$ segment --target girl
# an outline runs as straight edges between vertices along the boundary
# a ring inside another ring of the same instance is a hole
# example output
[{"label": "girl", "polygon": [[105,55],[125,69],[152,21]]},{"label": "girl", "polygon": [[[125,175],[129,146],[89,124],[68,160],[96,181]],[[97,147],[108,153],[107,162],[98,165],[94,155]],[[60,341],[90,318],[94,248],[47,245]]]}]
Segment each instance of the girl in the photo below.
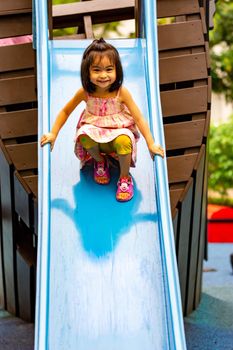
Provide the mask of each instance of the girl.
[{"label": "girl", "polygon": [[81,115],[77,126],[77,130],[75,140],[75,153],[83,164],[92,157],[94,160],[94,180],[99,184],[108,184],[110,180],[109,164],[105,155],[113,153],[118,157],[120,168],[120,176],[117,185],[116,199],[119,201],[129,201],[133,196],[133,183],[132,178],[129,173],[130,166],[135,166],[136,158],[136,143],[139,138],[137,127],[145,139],[152,158],[156,155],[164,156],[164,151],[160,145],[155,144],[148,125],[128,90],[122,86],[123,78],[123,71],[118,51],[111,45],[107,43],[102,38],[91,43],[84,52],[81,65],[81,76],[82,86],[60,112],[57,117],[51,131],[41,137],[41,146],[50,143],[52,151],[57,136],[61,128],[64,124],[69,116],[73,111],[82,101],[86,101],[86,108]]}]

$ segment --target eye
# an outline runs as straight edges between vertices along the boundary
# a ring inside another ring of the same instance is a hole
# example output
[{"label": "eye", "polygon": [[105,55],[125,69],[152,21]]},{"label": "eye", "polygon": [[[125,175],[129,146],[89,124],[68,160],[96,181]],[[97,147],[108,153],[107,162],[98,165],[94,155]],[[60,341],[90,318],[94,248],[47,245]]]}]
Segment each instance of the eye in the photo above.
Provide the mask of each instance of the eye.
[{"label": "eye", "polygon": [[107,68],[107,72],[112,72],[113,70],[113,68]]},{"label": "eye", "polygon": [[93,68],[92,71],[96,72],[100,72],[100,69],[96,68]]}]

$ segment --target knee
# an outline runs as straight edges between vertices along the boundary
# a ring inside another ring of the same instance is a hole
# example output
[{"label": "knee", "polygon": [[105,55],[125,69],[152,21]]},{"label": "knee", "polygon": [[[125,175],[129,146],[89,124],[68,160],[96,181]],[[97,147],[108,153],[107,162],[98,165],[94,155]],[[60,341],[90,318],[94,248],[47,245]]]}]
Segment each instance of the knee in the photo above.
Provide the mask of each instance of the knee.
[{"label": "knee", "polygon": [[79,137],[79,141],[83,147],[83,148],[88,149],[89,149],[95,146],[97,143],[91,139],[88,135],[80,135]]},{"label": "knee", "polygon": [[119,135],[114,141],[114,146],[116,153],[122,155],[132,153],[132,143],[130,137],[126,135]]}]

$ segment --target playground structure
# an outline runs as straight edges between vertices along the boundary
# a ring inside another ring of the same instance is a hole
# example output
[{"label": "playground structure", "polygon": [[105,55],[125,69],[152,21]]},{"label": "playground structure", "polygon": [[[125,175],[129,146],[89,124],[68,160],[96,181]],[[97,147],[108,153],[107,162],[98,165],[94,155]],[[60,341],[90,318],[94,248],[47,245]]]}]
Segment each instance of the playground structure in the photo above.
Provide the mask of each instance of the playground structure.
[{"label": "playground structure", "polygon": [[[157,1],[159,18],[174,17],[176,22],[158,26],[160,63],[160,86],[167,154],[171,207],[175,237],[182,299],[183,312],[186,316],[199,304],[201,290],[202,263],[205,254],[206,232],[206,141],[208,134],[210,111],[210,88],[208,52],[208,39],[206,25],[205,7],[197,1]],[[1,144],[0,157],[1,201],[1,241],[0,302],[9,311],[29,321],[34,319],[34,310],[37,237],[37,121],[35,55],[31,44],[0,47],[2,59],[0,65],[1,76],[0,85],[1,106],[0,123]],[[139,5],[134,6],[134,1],[105,2],[96,0],[92,2],[83,2],[71,5],[54,6],[52,22],[50,19],[50,32],[52,37],[52,28],[79,26],[79,33],[75,38],[93,38],[92,24],[137,17],[137,33],[140,34],[140,20]],[[0,5],[0,38],[31,34],[31,1],[22,0],[17,2],[17,9],[13,0]]]}]

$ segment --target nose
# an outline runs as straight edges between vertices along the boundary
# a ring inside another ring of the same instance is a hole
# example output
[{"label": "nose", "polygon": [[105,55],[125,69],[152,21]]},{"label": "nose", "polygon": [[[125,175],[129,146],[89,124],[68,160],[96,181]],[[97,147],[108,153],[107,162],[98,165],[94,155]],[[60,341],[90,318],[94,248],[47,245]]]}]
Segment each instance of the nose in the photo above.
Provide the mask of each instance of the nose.
[{"label": "nose", "polygon": [[101,71],[100,77],[103,78],[105,78],[107,75],[106,71]]}]

